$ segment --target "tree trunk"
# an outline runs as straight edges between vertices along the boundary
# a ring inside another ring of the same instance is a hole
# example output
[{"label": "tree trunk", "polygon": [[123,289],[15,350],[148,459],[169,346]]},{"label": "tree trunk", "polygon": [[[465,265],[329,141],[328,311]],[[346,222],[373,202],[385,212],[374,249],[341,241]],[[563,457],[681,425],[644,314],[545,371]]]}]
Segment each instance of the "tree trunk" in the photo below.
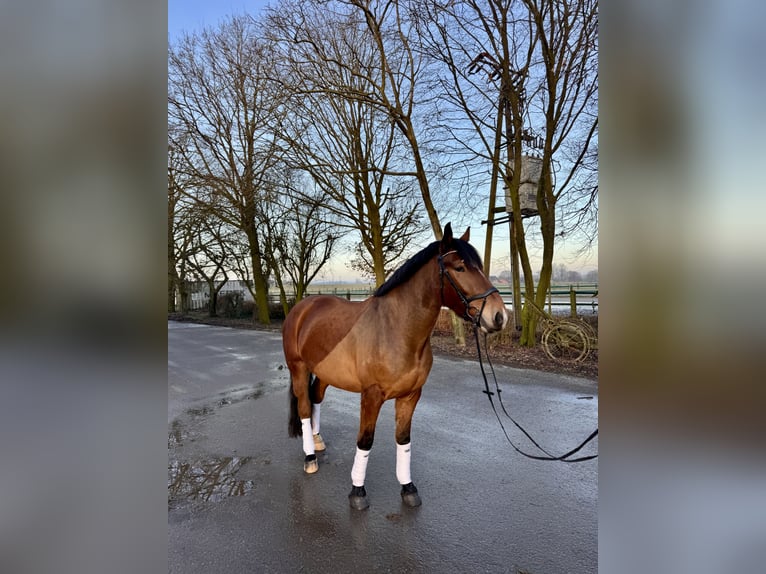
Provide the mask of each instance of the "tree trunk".
[{"label": "tree trunk", "polygon": [[208,313],[210,317],[217,317],[217,308],[218,292],[215,287],[215,280],[208,280],[209,297],[208,306]]},{"label": "tree trunk", "polygon": [[257,233],[252,225],[247,231],[247,235],[250,247],[253,278],[253,285],[255,293],[255,305],[254,320],[257,316],[257,321],[265,325],[270,324],[268,293],[269,287],[267,278],[264,272],[262,262],[259,255],[260,251]]},{"label": "tree trunk", "polygon": [[522,309],[521,320],[522,329],[519,342],[521,346],[532,347],[535,345],[535,338],[536,322],[532,322],[533,317],[537,314],[526,303]]},{"label": "tree trunk", "polygon": [[[538,188],[538,207],[543,245],[542,263],[536,290],[527,288],[527,297],[533,297],[535,302],[540,309],[544,308],[546,295],[550,287],[553,268],[553,254],[556,224],[555,219],[555,200],[553,196],[552,183],[549,175],[551,162],[550,153],[544,153],[541,178]],[[520,343],[526,346],[534,346],[536,342],[536,329],[540,318],[538,313],[534,311],[529,311],[524,319],[522,335]]]},{"label": "tree trunk", "polygon": [[[284,317],[286,317],[290,309],[289,306],[283,281],[279,272],[275,270],[275,279],[279,290],[280,302],[282,306]],[[297,285],[295,288],[297,292]]]},{"label": "tree trunk", "polygon": [[465,327],[463,319],[458,316],[454,311],[450,310],[450,316],[452,324],[454,340],[455,343],[461,346],[465,346]]},{"label": "tree trunk", "polygon": [[439,219],[431,198],[430,189],[427,176],[420,152],[419,147],[412,123],[409,117],[405,118],[406,131],[402,129],[410,144],[415,162],[416,172],[424,208],[428,216],[435,239],[438,241],[442,240],[443,232]]},{"label": "tree trunk", "polygon": [[174,272],[168,271],[168,283],[167,302],[168,312],[172,313],[176,312],[176,278]]},{"label": "tree trunk", "polygon": [[376,287],[380,287],[384,283],[386,278],[384,257],[382,241],[382,230],[378,218],[372,219],[371,217],[371,230],[372,234],[373,250],[371,254],[372,258]]},{"label": "tree trunk", "polygon": [[190,305],[190,295],[187,290],[185,281],[182,280],[178,282],[178,291],[180,299],[181,305],[180,312],[184,314],[188,312]]},{"label": "tree trunk", "polygon": [[253,271],[253,280],[255,292],[255,298],[256,310],[253,317],[257,316],[257,320],[264,325],[270,324],[268,293],[268,282],[263,272],[260,260],[256,255],[252,255]]}]

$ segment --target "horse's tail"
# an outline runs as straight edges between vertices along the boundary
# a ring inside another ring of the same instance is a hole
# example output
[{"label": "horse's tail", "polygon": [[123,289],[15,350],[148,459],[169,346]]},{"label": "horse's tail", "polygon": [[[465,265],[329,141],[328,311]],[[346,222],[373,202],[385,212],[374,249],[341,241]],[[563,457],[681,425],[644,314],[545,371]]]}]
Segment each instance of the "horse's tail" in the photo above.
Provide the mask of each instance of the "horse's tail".
[{"label": "horse's tail", "polygon": [[293,438],[295,437],[302,436],[302,426],[298,410],[298,399],[293,389],[292,376],[291,378],[291,382],[289,386],[289,410],[288,431],[288,435]]}]

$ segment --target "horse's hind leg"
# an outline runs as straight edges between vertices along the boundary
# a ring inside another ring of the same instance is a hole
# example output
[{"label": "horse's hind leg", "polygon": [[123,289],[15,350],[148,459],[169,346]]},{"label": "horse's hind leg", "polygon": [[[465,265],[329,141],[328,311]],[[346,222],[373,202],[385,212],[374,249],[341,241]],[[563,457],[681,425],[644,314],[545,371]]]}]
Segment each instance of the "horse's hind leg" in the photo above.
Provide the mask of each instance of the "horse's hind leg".
[{"label": "horse's hind leg", "polygon": [[302,436],[303,449],[305,454],[304,471],[310,474],[317,472],[318,468],[315,451],[311,420],[312,406],[309,394],[309,379],[310,373],[303,362],[289,362],[288,367],[291,374],[291,420],[300,419],[300,430],[293,435],[298,434]]},{"label": "horse's hind leg", "polygon": [[317,376],[312,376],[309,388],[310,399],[312,404],[312,413],[311,418],[313,439],[316,453],[326,450],[326,445],[320,433],[320,405],[323,400],[326,389],[328,385],[320,381]]},{"label": "horse's hind leg", "polygon": [[408,395],[396,399],[395,404],[397,453],[396,466],[397,479],[402,486],[401,493],[402,500],[407,506],[414,507],[420,506],[422,502],[411,479],[410,465],[411,457],[411,422],[414,410],[421,395],[421,388]]},{"label": "horse's hind leg", "polygon": [[361,397],[360,428],[358,436],[356,453],[351,473],[352,483],[352,488],[349,498],[351,507],[358,510],[362,510],[369,507],[364,484],[368,459],[374,439],[375,428],[380,409],[384,401],[382,390],[377,387],[371,387],[364,390]]}]

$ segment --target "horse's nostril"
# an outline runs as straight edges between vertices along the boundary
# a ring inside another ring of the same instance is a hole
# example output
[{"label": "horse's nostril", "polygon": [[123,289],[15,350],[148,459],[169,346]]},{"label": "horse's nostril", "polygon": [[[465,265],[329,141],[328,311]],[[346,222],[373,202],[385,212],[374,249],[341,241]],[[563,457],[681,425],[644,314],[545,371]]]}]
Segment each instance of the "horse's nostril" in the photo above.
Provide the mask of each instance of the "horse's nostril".
[{"label": "horse's nostril", "polygon": [[498,328],[501,328],[504,322],[504,316],[503,312],[499,311],[498,311],[495,316],[494,318],[495,324]]}]

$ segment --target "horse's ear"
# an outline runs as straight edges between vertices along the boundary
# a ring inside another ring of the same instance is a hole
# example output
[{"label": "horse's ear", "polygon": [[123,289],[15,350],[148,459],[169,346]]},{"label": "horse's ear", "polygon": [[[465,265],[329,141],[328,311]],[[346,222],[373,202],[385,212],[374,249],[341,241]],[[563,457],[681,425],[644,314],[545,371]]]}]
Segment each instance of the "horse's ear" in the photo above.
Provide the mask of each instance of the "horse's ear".
[{"label": "horse's ear", "polygon": [[470,240],[470,226],[469,226],[461,237],[460,239],[467,242]]},{"label": "horse's ear", "polygon": [[443,248],[448,249],[453,241],[453,234],[451,226],[451,222],[445,226],[441,243]]}]

